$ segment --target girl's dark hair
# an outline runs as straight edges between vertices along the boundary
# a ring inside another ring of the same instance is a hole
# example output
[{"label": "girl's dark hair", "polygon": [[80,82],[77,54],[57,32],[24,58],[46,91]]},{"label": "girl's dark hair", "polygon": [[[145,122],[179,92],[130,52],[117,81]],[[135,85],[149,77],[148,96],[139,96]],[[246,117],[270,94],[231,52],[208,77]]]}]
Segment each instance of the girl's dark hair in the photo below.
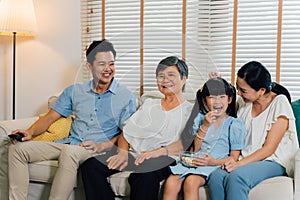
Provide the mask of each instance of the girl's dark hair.
[{"label": "girl's dark hair", "polygon": [[87,62],[91,64],[92,66],[92,64],[95,59],[96,54],[99,52],[112,52],[115,59],[116,55],[116,52],[112,43],[105,39],[101,40],[92,42],[88,48],[86,52],[86,54]]},{"label": "girl's dark hair", "polygon": [[227,114],[233,117],[236,117],[236,91],[234,87],[232,85],[222,78],[218,77],[214,78],[212,78],[207,81],[203,86],[202,88],[197,91],[197,99],[199,106],[199,110],[204,114],[208,113],[210,111],[207,106],[207,104],[206,97],[212,95],[227,95],[229,99],[230,98],[231,98],[231,102],[228,106],[227,110],[226,111]]},{"label": "girl's dark hair", "polygon": [[241,67],[238,71],[237,76],[242,79],[245,80],[248,85],[252,88],[257,91],[262,88],[266,88],[266,93],[268,93],[271,91],[277,94],[277,95],[282,94],[284,94],[287,98],[290,103],[291,103],[291,97],[289,91],[283,86],[275,82],[272,82],[270,73],[266,68],[266,67],[259,62],[255,61],[250,61]]}]

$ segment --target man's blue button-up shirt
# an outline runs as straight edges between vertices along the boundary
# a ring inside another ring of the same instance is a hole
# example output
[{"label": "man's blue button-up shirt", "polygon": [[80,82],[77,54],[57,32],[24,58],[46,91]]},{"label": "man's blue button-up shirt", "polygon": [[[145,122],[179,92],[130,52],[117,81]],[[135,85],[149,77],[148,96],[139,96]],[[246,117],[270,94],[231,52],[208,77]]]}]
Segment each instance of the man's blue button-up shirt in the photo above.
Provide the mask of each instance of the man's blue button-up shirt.
[{"label": "man's blue button-up shirt", "polygon": [[113,79],[113,80],[108,90],[104,94],[99,94],[93,91],[93,84],[92,80],[87,82],[74,84],[66,88],[56,101],[51,108],[60,114],[65,117],[69,116],[70,114],[74,114],[75,118],[72,124],[69,137],[64,139],[55,141],[55,142],[62,143],[78,144],[83,141],[91,140],[97,143],[108,141],[117,135],[127,119],[136,111],[136,102],[134,94],[124,86]]}]

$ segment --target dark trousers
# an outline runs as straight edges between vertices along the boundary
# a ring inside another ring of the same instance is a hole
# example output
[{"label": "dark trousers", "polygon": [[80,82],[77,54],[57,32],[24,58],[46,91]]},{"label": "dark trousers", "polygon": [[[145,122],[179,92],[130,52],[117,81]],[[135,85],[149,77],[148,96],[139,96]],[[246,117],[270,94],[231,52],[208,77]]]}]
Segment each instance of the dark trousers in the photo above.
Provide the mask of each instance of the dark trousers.
[{"label": "dark trousers", "polygon": [[[138,166],[134,165],[134,159],[130,154],[129,159],[129,164],[125,170],[128,171],[135,171],[131,173],[128,180],[131,188],[130,193],[130,200],[153,200],[158,199],[160,186],[160,182],[165,179],[170,175],[169,165],[174,163],[174,159],[164,156],[147,160]],[[120,172],[119,170],[109,170],[106,164],[106,161],[110,156],[115,155],[115,152],[110,152],[103,155],[98,156],[90,158],[83,163],[80,168],[82,175],[85,190],[86,198],[88,200],[114,200],[115,196],[111,188],[107,178],[113,174]]]},{"label": "dark trousers", "polygon": [[159,198],[160,183],[161,181],[166,179],[170,174],[170,172],[169,167],[165,167],[154,171],[143,173],[131,173],[128,180],[130,185],[130,200],[158,200]]}]

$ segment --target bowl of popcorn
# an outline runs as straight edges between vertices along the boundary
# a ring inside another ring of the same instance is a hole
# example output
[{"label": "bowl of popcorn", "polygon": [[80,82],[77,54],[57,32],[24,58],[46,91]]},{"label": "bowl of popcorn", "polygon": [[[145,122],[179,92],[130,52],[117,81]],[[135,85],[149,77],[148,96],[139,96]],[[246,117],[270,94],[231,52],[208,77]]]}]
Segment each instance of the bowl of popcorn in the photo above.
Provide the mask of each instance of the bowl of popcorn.
[{"label": "bowl of popcorn", "polygon": [[180,153],[180,161],[184,166],[191,167],[195,167],[195,165],[193,163],[193,159],[194,159],[196,155],[194,153],[187,151],[183,151],[181,152]]}]

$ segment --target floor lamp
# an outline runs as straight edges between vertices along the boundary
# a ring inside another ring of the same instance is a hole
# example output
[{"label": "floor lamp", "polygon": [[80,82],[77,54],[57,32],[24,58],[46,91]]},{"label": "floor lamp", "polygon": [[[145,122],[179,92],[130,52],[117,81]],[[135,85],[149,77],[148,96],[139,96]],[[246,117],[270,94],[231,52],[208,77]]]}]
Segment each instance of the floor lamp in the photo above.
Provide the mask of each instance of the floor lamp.
[{"label": "floor lamp", "polygon": [[15,98],[16,94],[16,76],[16,37],[20,35],[25,36],[30,36],[35,35],[37,31],[37,27],[36,18],[33,2],[32,0],[0,0],[0,35],[13,35],[13,59],[12,63],[13,67],[12,78],[13,83],[12,84],[12,118],[15,119],[15,108],[16,102]]}]

